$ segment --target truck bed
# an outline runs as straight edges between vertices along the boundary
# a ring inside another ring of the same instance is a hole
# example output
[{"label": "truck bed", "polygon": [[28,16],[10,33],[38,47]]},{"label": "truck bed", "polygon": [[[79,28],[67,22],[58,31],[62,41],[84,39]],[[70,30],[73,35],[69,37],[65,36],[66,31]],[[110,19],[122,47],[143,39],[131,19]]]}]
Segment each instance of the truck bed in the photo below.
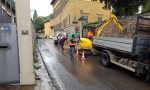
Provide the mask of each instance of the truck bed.
[{"label": "truck bed", "polygon": [[118,50],[125,52],[127,52],[132,53],[133,39],[131,38],[132,39],[122,38],[107,37],[95,37],[97,36],[93,37],[93,44],[94,46],[98,46],[104,48],[108,48]]}]

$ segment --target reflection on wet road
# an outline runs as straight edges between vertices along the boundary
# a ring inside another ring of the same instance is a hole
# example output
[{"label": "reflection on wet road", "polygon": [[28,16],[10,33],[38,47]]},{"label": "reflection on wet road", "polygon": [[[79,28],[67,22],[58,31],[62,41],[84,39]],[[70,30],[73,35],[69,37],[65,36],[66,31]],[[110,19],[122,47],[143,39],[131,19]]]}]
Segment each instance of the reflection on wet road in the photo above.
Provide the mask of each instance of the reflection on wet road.
[{"label": "reflection on wet road", "polygon": [[132,72],[131,73],[127,71],[116,66],[114,66],[111,68],[107,68],[102,66],[99,62],[99,57],[95,56],[87,56],[85,61],[79,59],[82,57],[75,55],[75,58],[72,60],[70,59],[69,50],[67,50],[61,51],[59,47],[54,46],[52,41],[48,40],[42,41],[44,40],[39,40],[39,48],[40,50],[47,67],[49,71],[59,86],[61,90],[150,90],[150,86],[146,83],[143,81],[136,79]]}]

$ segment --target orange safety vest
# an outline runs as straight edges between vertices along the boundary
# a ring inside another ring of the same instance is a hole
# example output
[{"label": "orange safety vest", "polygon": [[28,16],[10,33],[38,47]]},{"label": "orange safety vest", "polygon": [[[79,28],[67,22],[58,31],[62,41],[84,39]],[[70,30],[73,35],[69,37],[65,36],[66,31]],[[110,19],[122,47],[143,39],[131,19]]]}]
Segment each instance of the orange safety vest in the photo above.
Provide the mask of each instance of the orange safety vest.
[{"label": "orange safety vest", "polygon": [[[75,46],[76,45],[75,42],[74,43],[70,41],[70,45],[69,43],[70,46]],[[70,40],[73,39],[73,41],[75,41],[72,37]]]},{"label": "orange safety vest", "polygon": [[88,32],[88,37],[92,37],[93,36],[93,32],[89,31],[91,32]]}]

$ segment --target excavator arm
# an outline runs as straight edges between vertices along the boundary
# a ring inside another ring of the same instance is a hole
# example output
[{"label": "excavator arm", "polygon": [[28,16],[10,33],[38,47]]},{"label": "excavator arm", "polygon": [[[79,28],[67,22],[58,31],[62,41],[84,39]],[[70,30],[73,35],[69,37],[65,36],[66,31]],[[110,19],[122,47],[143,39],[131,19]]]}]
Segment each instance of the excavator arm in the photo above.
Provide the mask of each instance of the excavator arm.
[{"label": "excavator arm", "polygon": [[123,31],[123,26],[117,21],[119,20],[113,19],[113,21],[120,29],[121,30]]},{"label": "excavator arm", "polygon": [[96,31],[97,31],[97,36],[99,36],[102,32],[104,27],[106,27],[112,20],[113,19],[109,19],[109,20],[104,22],[103,24],[98,27]]},{"label": "excavator arm", "polygon": [[122,25],[118,22],[118,18],[113,14],[112,13],[110,19],[106,21],[98,27],[96,31],[97,31],[96,34],[98,36],[100,36],[104,28],[105,27],[111,22],[113,21],[120,29],[120,30],[124,30],[123,29]]}]

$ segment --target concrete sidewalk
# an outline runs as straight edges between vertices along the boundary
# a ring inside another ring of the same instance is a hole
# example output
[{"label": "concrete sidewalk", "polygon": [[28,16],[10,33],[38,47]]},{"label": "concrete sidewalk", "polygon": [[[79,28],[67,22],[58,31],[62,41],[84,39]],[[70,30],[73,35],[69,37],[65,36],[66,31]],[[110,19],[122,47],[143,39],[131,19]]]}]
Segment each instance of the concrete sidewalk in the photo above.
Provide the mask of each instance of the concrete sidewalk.
[{"label": "concrete sidewalk", "polygon": [[39,69],[35,70],[37,78],[36,83],[35,90],[56,90],[53,86],[53,82],[51,78],[48,73],[44,63],[43,62],[42,58],[40,54],[40,51],[38,55],[39,57],[39,65],[42,67]]}]

